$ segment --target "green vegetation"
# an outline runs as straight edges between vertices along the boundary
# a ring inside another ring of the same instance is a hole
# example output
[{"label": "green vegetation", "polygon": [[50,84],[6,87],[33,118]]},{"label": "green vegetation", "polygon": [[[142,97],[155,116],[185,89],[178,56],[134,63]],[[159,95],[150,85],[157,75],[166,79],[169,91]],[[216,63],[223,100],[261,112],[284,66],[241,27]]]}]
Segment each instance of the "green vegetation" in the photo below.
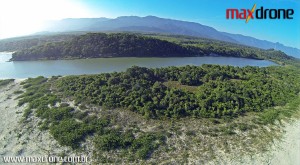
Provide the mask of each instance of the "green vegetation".
[{"label": "green vegetation", "polygon": [[300,66],[300,60],[293,57],[289,56],[282,52],[277,50],[271,49],[266,50],[247,46],[232,43],[221,41],[202,38],[195,37],[167,35],[150,34],[146,35],[149,36],[159,39],[164,40],[178,44],[184,46],[194,47],[199,50],[200,49],[203,55],[209,55],[219,56],[238,57],[260,59],[270,60],[282,65],[283,65],[287,64]]},{"label": "green vegetation", "polygon": [[15,91],[14,90],[14,94],[20,94],[24,92],[20,90],[19,90]]},{"label": "green vegetation", "polygon": [[120,33],[89,33],[79,36],[65,36],[69,38],[58,42],[60,40],[55,40],[51,42],[51,36],[48,42],[43,42],[39,44],[32,44],[32,47],[26,46],[26,49],[20,50],[13,54],[12,61],[27,60],[48,60],[67,59],[88,58],[111,57],[171,57],[178,56],[182,57],[193,56],[206,56],[213,55],[231,57],[240,57],[245,58],[270,60],[283,65],[288,64],[299,65],[294,57],[289,56],[282,52],[272,49],[266,50],[219,41],[193,37],[168,35],[148,34]]},{"label": "green vegetation", "polygon": [[101,136],[96,136],[94,141],[96,148],[101,149],[99,150],[109,151],[113,149],[127,149],[126,153],[129,154],[130,152],[134,153],[136,153],[132,155],[134,159],[145,159],[149,157],[153,151],[154,150],[158,148],[163,142],[165,138],[164,137],[163,135],[155,133],[145,133],[139,137],[135,138],[133,133],[131,132],[121,133],[114,130],[113,130]]},{"label": "green vegetation", "polygon": [[19,37],[7,39],[0,40],[0,52],[6,51],[10,52],[15,51],[17,51],[30,48],[34,46],[41,45],[50,42],[59,42],[69,40],[71,39],[76,35],[72,34],[62,34],[58,35],[39,35],[33,36]]},{"label": "green vegetation", "polygon": [[288,106],[287,106],[284,108],[271,108],[264,111],[263,113],[259,114],[259,119],[257,122],[261,124],[274,124],[276,120],[277,121],[281,121],[280,120],[285,118],[289,118],[298,111],[300,100],[299,96],[297,99],[292,100],[288,102]]},{"label": "green vegetation", "polygon": [[[15,94],[19,94],[19,106],[27,105],[23,115],[23,123],[29,122],[38,117],[38,124],[41,131],[48,131],[60,145],[70,147],[77,152],[84,152],[86,143],[94,146],[86,148],[93,148],[93,158],[98,163],[154,163],[149,161],[154,157],[160,160],[165,160],[171,158],[185,160],[191,155],[201,154],[207,161],[215,156],[213,148],[220,148],[224,151],[228,152],[235,148],[244,148],[250,152],[253,148],[244,147],[249,145],[262,149],[278,135],[270,135],[276,128],[276,122],[294,115],[299,110],[300,96],[300,84],[299,61],[279,51],[271,50],[264,50],[221,42],[190,37],[158,35],[141,36],[136,34],[118,33],[107,34],[101,33],[90,33],[85,35],[78,36],[69,41],[49,43],[20,51],[13,55],[13,60],[64,59],[99,57],[154,56],[171,56],[218,55],[272,60],[286,66],[275,66],[263,68],[246,66],[242,68],[238,67],[213,65],[175,67],[149,69],[142,67],[134,66],[123,72],[106,73],[94,75],[71,76],[46,78],[42,77],[30,78],[22,83],[25,92],[16,90]],[[7,84],[14,80],[0,80],[0,86]],[[262,125],[269,125],[271,131],[267,134]],[[197,152],[193,153],[191,149],[199,146]]]},{"label": "green vegetation", "polygon": [[[95,136],[94,141],[95,151],[108,151],[117,149],[122,150],[128,154],[125,155],[130,155],[131,159],[135,160],[148,158],[154,150],[158,148],[164,141],[164,136],[159,133],[146,133],[139,131],[125,130],[113,128],[114,122],[112,121],[110,116],[97,116],[89,111],[82,111],[78,109],[71,108],[68,103],[60,103],[61,101],[57,96],[51,93],[50,88],[55,82],[56,78],[49,79],[42,77],[33,78],[35,79],[30,78],[21,84],[26,88],[26,92],[19,96],[19,106],[28,103],[28,106],[23,114],[24,122],[28,122],[31,116],[34,115],[42,119],[39,123],[41,130],[49,130],[50,134],[57,140],[59,144],[70,147],[77,150],[80,150],[80,144],[84,141],[87,136]],[[59,102],[60,106],[56,106]],[[134,135],[138,134],[138,136]]]},{"label": "green vegetation", "polygon": [[12,82],[14,82],[14,79],[8,79],[4,80],[0,80],[0,87],[3,86],[7,85]]},{"label": "green vegetation", "polygon": [[[118,72],[93,75],[58,77],[53,77],[49,79],[43,77],[31,78],[22,83],[26,91],[19,96],[19,106],[27,104],[27,108],[23,113],[24,122],[30,122],[33,116],[38,117],[40,130],[49,132],[61,145],[70,147],[79,152],[83,150],[87,137],[93,146],[93,159],[100,163],[128,163],[148,161],[162,153],[174,155],[179,146],[184,144],[190,147],[202,144],[201,135],[217,142],[217,146],[229,151],[228,144],[219,142],[224,138],[241,136],[238,132],[255,133],[250,141],[252,145],[265,146],[272,138],[261,130],[260,125],[273,124],[277,121],[292,116],[297,110],[299,105],[300,75],[296,67],[288,66],[276,66],[264,68],[254,67],[246,67],[242,68],[229,66],[207,65],[198,66],[192,66],[149,69],[135,66],[128,69],[124,72]],[[205,146],[202,152],[209,156],[213,157],[209,146]],[[75,100],[75,106],[71,106],[66,100]],[[242,142],[233,145],[243,145],[242,139],[249,139],[244,137],[240,137]],[[183,142],[179,141],[184,135],[187,140]],[[256,140],[265,136],[267,140]],[[182,151],[183,155],[189,154]],[[249,114],[254,114],[244,118]]]},{"label": "green vegetation", "polygon": [[147,57],[151,56],[156,57],[181,56],[194,56],[198,54],[197,52],[173,43],[139,35],[123,33],[114,33],[110,34],[100,33],[88,33],[88,34],[76,37],[70,41],[49,43],[42,45],[19,51],[13,54],[12,60],[37,60],[48,59],[52,60],[61,59],[87,58],[108,57]]},{"label": "green vegetation", "polygon": [[[176,118],[188,116],[221,118],[225,116],[233,117],[238,116],[246,112],[261,111],[269,107],[285,105],[290,99],[295,98],[300,91],[299,80],[299,73],[293,69],[285,67],[270,67],[266,68],[250,67],[241,68],[229,66],[204,65],[201,67],[192,66],[178,67],[172,67],[156,69],[150,69],[138,67],[129,68],[126,72],[107,74],[102,74],[95,76],[68,76],[57,81],[57,88],[64,93],[66,97],[74,97],[76,103],[87,102],[108,108],[123,108],[128,109],[143,115],[148,118]],[[167,82],[177,82],[177,86],[171,85]],[[284,73],[289,72],[289,74]]]}]

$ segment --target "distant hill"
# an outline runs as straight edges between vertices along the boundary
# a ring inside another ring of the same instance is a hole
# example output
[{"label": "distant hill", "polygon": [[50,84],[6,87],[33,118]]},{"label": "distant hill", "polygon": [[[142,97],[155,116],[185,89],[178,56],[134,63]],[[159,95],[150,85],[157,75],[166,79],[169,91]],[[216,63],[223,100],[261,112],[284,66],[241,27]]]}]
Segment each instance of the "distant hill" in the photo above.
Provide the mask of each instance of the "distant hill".
[{"label": "distant hill", "polygon": [[78,31],[106,31],[104,32],[110,31],[119,32],[117,31],[157,33],[169,34],[184,35],[207,38],[246,45],[264,49],[273,49],[280,50],[284,52],[289,55],[300,58],[300,50],[295,48],[284,46],[283,44],[270,42],[269,41],[261,40],[251,37],[247,37],[242,35],[220,32],[215,29],[214,28],[197,23],[161,18],[153,16],[140,17],[134,16],[124,16],[113,19],[103,18],[90,18],[68,19],[62,19],[64,20],[50,22],[51,26],[44,30],[47,31],[55,32]]},{"label": "distant hill", "polygon": [[[87,31],[127,31],[142,32],[161,33],[174,34],[194,36],[220,40],[225,41],[236,42],[226,35],[222,34],[213,28],[196,23],[192,22],[188,22],[161,18],[153,16],[142,17],[132,16],[123,16],[115,19],[108,19],[100,18],[100,20],[87,18],[87,21],[83,18],[77,19],[64,19],[60,21],[52,22],[53,26],[52,25],[50,29],[46,29],[46,31],[72,31],[76,30]],[[82,25],[75,28],[74,26],[78,24]],[[72,24],[73,26],[69,26]]]},{"label": "distant hill", "polygon": [[284,52],[289,55],[300,58],[300,50],[296,48],[285,46],[282,44],[278,42],[274,43],[269,41],[256,39],[256,38],[251,37],[238,34],[232,34],[223,32],[223,34],[227,35],[227,36],[232,38],[236,41],[241,44],[250,46],[264,49],[268,49],[272,48],[276,50],[280,50]]},{"label": "distant hill", "polygon": [[110,20],[111,19],[105,18],[67,18],[69,19],[64,19],[60,21],[49,21],[47,26],[49,26],[44,30],[53,32],[60,31],[58,32],[67,31],[79,31],[83,29],[87,29],[94,25],[94,24],[98,24],[102,22]]}]

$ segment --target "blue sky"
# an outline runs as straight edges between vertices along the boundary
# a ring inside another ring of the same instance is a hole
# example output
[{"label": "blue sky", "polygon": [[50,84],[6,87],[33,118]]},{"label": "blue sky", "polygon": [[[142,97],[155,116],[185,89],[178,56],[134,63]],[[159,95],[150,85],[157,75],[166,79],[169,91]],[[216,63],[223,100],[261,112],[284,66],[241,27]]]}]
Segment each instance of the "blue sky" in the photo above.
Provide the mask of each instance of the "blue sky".
[{"label": "blue sky", "polygon": [[[120,16],[143,16],[152,15],[160,17],[196,22],[213,27],[220,31],[246,35],[261,39],[268,40],[274,42],[279,42],[289,46],[300,48],[300,1],[298,0],[258,0],[254,1],[246,0],[170,0],[80,0],[81,4],[91,12],[93,17],[105,17],[114,18]],[[242,8],[251,9],[255,2],[258,7],[262,6],[265,8],[272,8],[276,9],[281,8],[285,9],[292,8],[295,12],[293,20],[250,20],[247,25],[245,21],[233,20],[226,20],[226,14],[225,12],[227,8]]]},{"label": "blue sky", "polygon": [[[196,22],[213,27],[220,31],[246,35],[261,39],[268,40],[274,42],[279,42],[289,46],[300,48],[300,0],[214,0],[126,0],[0,0],[0,39],[31,34],[41,31],[49,20],[58,20],[66,18],[81,18],[102,17],[115,18],[119,16],[146,16],[151,15],[166,18]],[[250,20],[247,25],[245,21],[233,20],[226,20],[226,8],[242,8],[251,9],[255,2],[258,8],[262,6],[266,8],[280,8],[287,9],[292,8],[295,12],[293,20]]]}]

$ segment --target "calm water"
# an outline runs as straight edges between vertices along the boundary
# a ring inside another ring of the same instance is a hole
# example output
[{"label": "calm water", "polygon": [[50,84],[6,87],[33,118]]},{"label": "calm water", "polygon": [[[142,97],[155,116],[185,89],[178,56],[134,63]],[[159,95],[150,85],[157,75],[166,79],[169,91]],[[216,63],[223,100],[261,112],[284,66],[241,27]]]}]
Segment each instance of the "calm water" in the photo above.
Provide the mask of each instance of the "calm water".
[{"label": "calm water", "polygon": [[91,59],[69,60],[43,61],[35,61],[13,62],[7,62],[11,57],[11,53],[6,53],[2,52],[0,55],[0,78],[24,78],[41,76],[50,77],[56,75],[71,75],[90,74],[94,74],[106,72],[120,71],[124,71],[128,68],[134,65],[146,67],[159,67],[176,66],[193,65],[212,64],[229,65],[238,66],[242,67],[247,65],[254,66],[264,67],[277,64],[272,62],[263,60],[257,60],[240,58],[222,57],[196,57],[174,58],[107,58]]}]

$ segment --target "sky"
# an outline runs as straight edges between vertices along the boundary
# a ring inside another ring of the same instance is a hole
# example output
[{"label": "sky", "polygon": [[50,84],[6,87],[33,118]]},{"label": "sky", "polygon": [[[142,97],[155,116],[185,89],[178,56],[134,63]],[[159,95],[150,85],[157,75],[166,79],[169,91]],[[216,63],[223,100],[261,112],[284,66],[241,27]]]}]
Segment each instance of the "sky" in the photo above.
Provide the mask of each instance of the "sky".
[{"label": "sky", "polygon": [[[0,38],[5,38],[29,34],[40,31],[43,27],[45,22],[49,20],[58,20],[66,18],[89,18],[100,17],[115,18],[121,16],[146,16],[151,15],[166,18],[196,22],[201,24],[210,26],[220,31],[251,36],[259,39],[268,40],[274,42],[279,42],[289,46],[300,48],[300,0],[258,0],[254,1],[250,0],[164,0],[0,0]],[[251,9],[255,2],[258,8],[262,6],[269,9],[273,8],[276,9],[294,9],[295,13],[292,20],[251,20],[246,24],[244,20],[226,20],[226,8]]]}]

